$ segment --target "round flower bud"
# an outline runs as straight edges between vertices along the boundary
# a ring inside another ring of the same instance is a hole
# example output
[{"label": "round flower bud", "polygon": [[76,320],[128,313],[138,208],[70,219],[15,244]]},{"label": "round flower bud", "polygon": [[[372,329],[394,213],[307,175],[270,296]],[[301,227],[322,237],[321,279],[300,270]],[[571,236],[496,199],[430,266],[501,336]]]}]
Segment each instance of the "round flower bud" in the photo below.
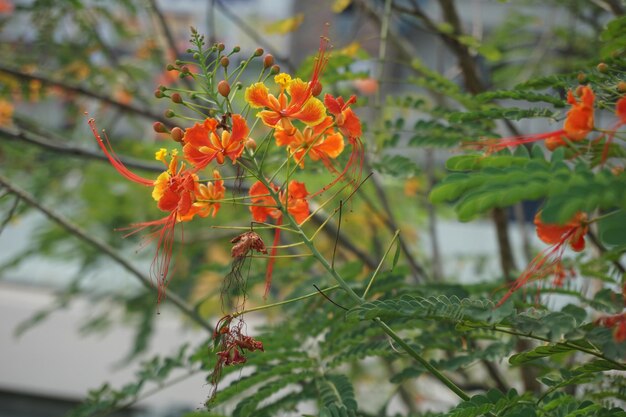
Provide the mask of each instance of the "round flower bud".
[{"label": "round flower bud", "polygon": [[322,89],[323,88],[321,83],[318,80],[312,87],[311,92],[312,96],[316,97],[317,96],[321,93]]},{"label": "round flower bud", "polygon": [[578,82],[582,84],[583,83],[587,81],[587,77],[585,73],[581,72],[579,74],[578,72],[577,78]]},{"label": "round flower bud", "polygon": [[606,73],[608,70],[608,66],[607,64],[602,62],[597,65],[597,70],[602,73]]},{"label": "round flower bud", "polygon": [[155,98],[159,99],[164,97],[163,93],[160,89],[156,89],[154,92],[154,94]]},{"label": "round flower bud", "polygon": [[197,52],[193,54],[194,61],[195,60],[200,60],[201,57],[199,53],[198,54]]},{"label": "round flower bud", "polygon": [[272,74],[278,74],[280,71],[280,66],[275,64],[271,67],[270,72]]},{"label": "round flower bud", "polygon": [[183,130],[179,127],[174,127],[171,131],[171,136],[174,141],[179,142],[179,143],[183,141],[184,134]]},{"label": "round flower bud", "polygon": [[183,100],[181,94],[176,92],[177,93],[173,93],[170,98],[172,102],[179,104],[183,102]]},{"label": "round flower bud", "polygon": [[216,46],[219,51],[224,51],[225,47],[226,46],[222,43],[218,43]]},{"label": "round flower bud", "polygon": [[190,72],[190,71],[189,67],[185,65],[181,67],[181,72],[184,74],[189,74]]},{"label": "round flower bud", "polygon": [[176,69],[176,67],[174,65],[170,64],[169,63],[166,67],[167,72],[168,71],[172,71]]},{"label": "round flower bud", "polygon": [[167,118],[171,118],[175,117],[175,114],[173,110],[169,109],[168,109],[164,112],[164,116]]},{"label": "round flower bud", "polygon": [[264,57],[263,61],[263,65],[264,69],[270,68],[273,64],[274,66],[274,59],[273,55],[269,54],[268,54]]},{"label": "round flower bud", "polygon": [[578,86],[575,91],[575,95],[579,97],[581,97],[583,93],[584,90],[583,89],[584,87],[582,86]]},{"label": "round flower bud", "polygon": [[236,45],[235,48],[234,46],[232,51],[235,53],[240,52],[240,48],[241,50],[240,46]]},{"label": "round flower bud", "polygon": [[620,81],[617,85],[617,90],[622,93],[626,93],[626,81]]},{"label": "round flower bud", "polygon": [[227,98],[230,93],[230,87],[229,83],[225,80],[223,80],[218,83],[217,89],[220,95]]},{"label": "round flower bud", "polygon": [[167,131],[166,127],[165,126],[162,122],[158,122],[158,121],[153,123],[153,130],[157,133],[166,133]]},{"label": "round flower bud", "polygon": [[261,56],[264,52],[265,51],[261,48],[257,48],[254,53],[254,56]]},{"label": "round flower bud", "polygon": [[225,56],[221,58],[220,61],[221,66],[225,68],[228,67],[229,63],[230,62],[228,57]]}]

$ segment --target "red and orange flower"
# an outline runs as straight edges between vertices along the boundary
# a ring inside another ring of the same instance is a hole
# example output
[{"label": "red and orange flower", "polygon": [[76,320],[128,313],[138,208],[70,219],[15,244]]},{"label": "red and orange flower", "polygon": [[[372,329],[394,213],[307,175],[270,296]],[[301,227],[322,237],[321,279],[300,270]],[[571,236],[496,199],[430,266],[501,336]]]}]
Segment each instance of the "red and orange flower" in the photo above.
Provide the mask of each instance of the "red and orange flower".
[{"label": "red and orange flower", "polygon": [[242,155],[249,130],[246,121],[241,115],[236,114],[232,116],[232,125],[230,129],[217,120],[212,118],[208,118],[201,124],[197,123],[192,127],[186,130],[183,139],[185,145],[183,149],[184,155],[186,159],[195,165],[196,169],[201,169],[207,166],[211,161],[216,160],[219,164],[223,164],[226,158],[230,158],[233,163]]},{"label": "red and orange flower", "polygon": [[196,180],[194,192],[195,201],[185,215],[179,217],[179,221],[189,221],[196,215],[204,218],[209,216],[215,217],[220,207],[220,201],[224,199],[225,193],[225,189],[223,181],[218,171],[214,169],[213,174],[213,182],[208,181],[205,185],[197,181]]},{"label": "red and orange flower", "polygon": [[338,157],[344,151],[344,140],[341,134],[334,131],[332,118],[328,115],[322,122],[313,127],[307,126],[302,130],[296,129],[291,133],[282,129],[276,129],[275,136],[277,146],[285,146],[289,152],[302,169],[304,166],[304,156],[308,155],[313,161],[322,160],[327,167],[331,167],[330,160]]},{"label": "red and orange flower", "polygon": [[[278,187],[272,184],[273,192],[279,192],[279,197],[281,203],[287,210],[289,214],[293,216],[297,223],[301,224],[308,217],[310,212],[309,205],[307,201],[308,192],[304,183],[298,181],[292,180],[289,184],[286,191],[280,191]],[[258,222],[265,222],[268,217],[278,220],[282,220],[283,213],[277,206],[276,202],[272,197],[267,187],[262,182],[256,181],[249,190],[252,204],[250,208],[254,220]]]},{"label": "red and orange flower", "polygon": [[594,105],[595,95],[589,86],[581,86],[578,91],[581,100],[576,99],[572,91],[569,91],[567,101],[572,106],[568,112],[562,129],[556,131],[530,135],[525,135],[494,140],[490,139],[476,143],[469,144],[473,146],[477,145],[482,147],[486,147],[490,152],[534,142],[545,140],[548,149],[553,150],[561,146],[567,145],[566,139],[571,142],[577,142],[582,140],[594,129]]},{"label": "red and orange flower", "polygon": [[257,113],[257,117],[261,118],[264,124],[272,128],[280,128],[293,135],[294,130],[292,120],[299,120],[309,126],[314,126],[323,121],[326,116],[326,110],[323,103],[318,99],[312,96],[310,84],[298,78],[293,79],[286,72],[274,76],[274,81],[279,87],[279,93],[277,97],[269,93],[269,89],[262,83],[256,83],[247,88],[245,92],[245,100],[254,108],[263,108],[267,109]]},{"label": "red and orange flower", "polygon": [[537,212],[534,222],[536,226],[537,235],[542,241],[551,245],[550,247],[540,252],[529,264],[523,272],[513,284],[505,296],[499,301],[498,306],[505,302],[512,294],[531,280],[540,279],[548,275],[555,275],[555,283],[561,284],[566,274],[562,264],[562,259],[566,246],[569,245],[574,251],[579,252],[585,248],[585,236],[588,230],[587,214],[580,212],[576,213],[569,222],[563,225],[544,223],[541,219],[541,212]]}]

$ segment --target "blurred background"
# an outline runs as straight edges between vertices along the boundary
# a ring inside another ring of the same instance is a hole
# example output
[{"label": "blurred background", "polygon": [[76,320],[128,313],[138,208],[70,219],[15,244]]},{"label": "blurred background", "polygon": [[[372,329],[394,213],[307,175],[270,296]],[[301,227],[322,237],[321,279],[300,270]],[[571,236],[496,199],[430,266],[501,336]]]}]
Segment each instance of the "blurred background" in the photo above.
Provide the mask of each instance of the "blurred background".
[{"label": "blurred background", "polygon": [[[0,174],[18,189],[26,191],[44,210],[0,188],[0,417],[65,415],[105,381],[121,387],[135,376],[139,363],[159,354],[174,355],[181,345],[199,346],[206,342],[208,333],[165,302],[157,315],[156,299],[121,262],[80,236],[95,237],[145,275],[149,269],[153,250],[113,229],[159,217],[148,193],[122,179],[101,156],[87,125],[86,112],[105,128],[117,151],[138,163],[133,167],[150,176],[161,169],[150,161],[155,149],[164,145],[169,137],[153,132],[153,122],[176,123],[162,116],[172,103],[154,98],[153,91],[159,85],[187,87],[177,71],[167,71],[167,65],[192,59],[187,51],[191,25],[205,35],[208,43],[223,42],[228,50],[239,44],[244,58],[259,47],[272,54],[282,69],[307,77],[327,22],[333,50],[324,85],[345,96],[359,95],[357,110],[366,127],[367,170],[375,178],[345,217],[342,230],[354,243],[338,247],[341,260],[365,269],[384,249],[395,228],[401,228],[408,267],[447,282],[472,283],[500,274],[498,230],[490,218],[462,225],[445,206],[435,211],[426,198],[446,157],[455,152],[459,136],[478,134],[480,126],[442,132],[430,123],[437,117],[422,108],[419,99],[454,109],[447,99],[428,94],[430,81],[418,69],[424,67],[453,84],[468,88],[454,46],[442,41],[448,19],[444,1],[394,0],[386,13],[383,1],[371,0],[177,0],[0,0]],[[579,66],[598,48],[597,34],[619,1],[522,1],[466,0],[452,2],[476,64],[481,85],[507,88],[530,77]],[[222,276],[228,271],[231,232],[199,227],[186,232],[184,248],[175,252],[175,270],[170,288],[188,301],[199,315],[214,323],[221,314],[219,296]],[[169,416],[202,408],[210,389],[203,372],[179,372],[169,387],[152,386],[156,395],[144,395],[134,406],[108,414],[118,416]],[[506,215],[506,231],[518,265],[528,259],[535,243],[530,222],[535,209],[522,206]],[[284,298],[294,270],[276,273],[273,297]],[[224,210],[219,219],[207,220],[205,224],[246,224],[245,215]],[[554,121],[536,120],[516,124],[527,133],[555,127]],[[380,60],[382,14],[390,13],[384,65]],[[449,407],[445,394],[435,393],[423,401],[425,409]],[[251,272],[252,293],[261,294],[264,265]],[[80,229],[78,235],[50,220],[51,213],[63,216]],[[250,318],[248,325],[280,319],[272,313]],[[396,106],[404,97],[412,97],[416,105]],[[332,248],[333,228],[321,247]],[[264,303],[259,295],[252,296],[251,306]],[[506,134],[504,125],[493,130]]]}]

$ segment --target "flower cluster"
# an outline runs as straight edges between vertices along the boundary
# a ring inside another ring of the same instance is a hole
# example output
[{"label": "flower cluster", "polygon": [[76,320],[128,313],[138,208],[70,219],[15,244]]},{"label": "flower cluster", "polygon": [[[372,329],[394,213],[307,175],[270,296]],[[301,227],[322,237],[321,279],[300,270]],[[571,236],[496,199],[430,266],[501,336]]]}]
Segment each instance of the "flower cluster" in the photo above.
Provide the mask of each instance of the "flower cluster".
[{"label": "flower cluster", "polygon": [[[357,100],[354,96],[346,100],[326,94],[323,100],[319,98],[322,88],[320,78],[328,60],[326,53],[329,39],[322,38],[312,74],[308,82],[281,72],[271,55],[264,56],[261,75],[245,89],[239,79],[251,60],[262,55],[263,51],[258,49],[233,71],[229,73],[230,57],[239,51],[239,46],[226,54],[224,44],[216,44],[208,49],[204,47],[204,38],[192,29],[192,42],[197,48],[189,50],[198,63],[178,62],[168,68],[203,85],[192,92],[162,85],[155,92],[156,98],[167,98],[196,117],[184,116],[183,120],[194,120],[187,127],[170,126],[158,121],[152,126],[156,132],[170,135],[178,148],[170,150],[163,148],[156,152],[155,158],[164,164],[164,171],[154,179],[144,178],[129,170],[115,152],[105,133],[100,134],[92,118],[89,123],[96,141],[115,169],[128,180],[150,188],[157,207],[166,214],[160,219],[129,225],[127,236],[148,229],[147,239],[158,241],[150,275],[157,282],[159,303],[165,296],[173,247],[175,227],[199,218],[216,217],[225,202],[246,206],[253,221],[275,228],[274,245],[266,247],[261,237],[253,229],[232,239],[232,269],[224,279],[223,294],[238,293],[231,286],[241,286],[243,301],[235,303],[236,313],[224,315],[215,329],[214,342],[217,358],[213,384],[216,386],[223,366],[246,363],[246,353],[264,349],[262,343],[245,334],[242,317],[246,296],[241,270],[254,251],[269,258],[265,283],[265,296],[269,291],[273,267],[283,222],[299,228],[311,215],[309,200],[341,181],[356,188],[362,162],[361,123],[351,107]],[[307,157],[313,163],[321,163],[329,172],[332,178],[329,183],[312,193],[301,179],[294,179],[298,171],[304,168]],[[226,170],[233,166],[233,178],[240,184],[247,178],[254,178],[246,195],[238,195],[241,185],[232,188],[233,197],[227,198],[225,180],[217,169]],[[278,167],[274,172],[268,172],[267,157],[269,153]],[[342,164],[340,157],[347,146],[351,147],[350,155]],[[166,117],[183,116],[170,109],[166,111]],[[273,144],[287,151],[269,152]],[[254,133],[255,119],[259,119],[259,134]],[[243,103],[243,108],[237,113],[233,108]],[[223,79],[218,80],[218,69],[223,72]],[[243,91],[243,97],[236,99],[237,91]],[[206,171],[212,173],[212,179],[206,179]],[[232,325],[234,317],[238,317],[238,324]],[[245,119],[251,112],[252,120]]]},{"label": "flower cluster", "polygon": [[[224,201],[226,193],[224,182],[216,167],[229,162],[237,167],[237,172],[244,172],[259,179],[249,187],[248,204],[252,219],[257,222],[266,222],[269,218],[279,225],[288,213],[298,225],[304,223],[310,214],[308,199],[312,196],[303,182],[288,177],[283,185],[274,184],[261,172],[254,170],[256,141],[252,136],[250,126],[244,115],[233,111],[235,94],[242,88],[230,89],[229,79],[239,79],[244,66],[239,66],[238,71],[228,75],[229,56],[240,50],[236,46],[230,54],[224,54],[224,45],[218,43],[209,49],[203,49],[203,39],[194,32],[191,36],[197,47],[195,55],[200,60],[196,68],[199,74],[189,71],[190,62],[170,69],[207,84],[203,91],[209,95],[206,101],[217,105],[208,109],[202,118],[187,128],[177,127],[170,129],[160,122],[155,123],[154,130],[160,133],[170,133],[171,137],[182,146],[181,151],[161,149],[156,154],[156,159],[165,163],[165,170],[155,180],[142,177],[127,169],[112,148],[106,135],[100,135],[92,118],[89,122],[95,138],[112,165],[126,178],[136,183],[152,188],[152,195],[159,209],[167,213],[162,219],[130,225],[128,235],[150,228],[149,238],[159,240],[151,272],[159,287],[159,302],[165,294],[173,245],[174,229],[177,224],[191,221],[196,217],[215,217]],[[334,177],[331,183],[315,194],[319,194],[329,187],[349,177],[355,182],[353,167],[362,154],[360,121],[350,107],[356,100],[355,96],[347,100],[327,94],[323,101],[316,97],[321,91],[320,76],[328,60],[326,53],[328,39],[322,38],[313,73],[308,82],[279,71],[270,54],[265,56],[260,80],[247,87],[244,94],[245,104],[256,111],[253,115],[270,129],[276,145],[287,149],[287,158],[293,158],[297,166],[304,169],[306,156],[313,161],[321,161]],[[196,102],[202,88],[190,95],[190,100],[185,100],[177,90],[162,86],[155,93],[158,98],[169,97],[172,102],[202,114]],[[339,167],[336,161],[346,147],[346,138],[353,150],[344,167]],[[269,286],[275,249],[272,249],[266,281],[266,293]],[[213,180],[201,180],[201,173],[206,169],[212,170]],[[224,68],[225,78],[217,82],[217,68]],[[209,53],[217,55],[210,64],[205,64]],[[274,86],[265,84],[273,73]],[[173,110],[167,110],[166,116],[177,116]],[[257,50],[250,59],[261,55],[263,50]],[[275,247],[279,235],[276,228]]]}]

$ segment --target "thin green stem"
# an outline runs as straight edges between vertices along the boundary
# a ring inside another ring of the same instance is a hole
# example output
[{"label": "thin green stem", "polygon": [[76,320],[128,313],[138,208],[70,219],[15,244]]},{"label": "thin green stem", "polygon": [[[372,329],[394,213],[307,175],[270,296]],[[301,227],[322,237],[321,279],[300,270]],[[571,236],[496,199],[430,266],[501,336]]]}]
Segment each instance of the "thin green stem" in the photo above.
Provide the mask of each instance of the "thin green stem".
[{"label": "thin green stem", "polygon": [[[311,253],[323,267],[335,280],[340,287],[359,305],[363,304],[366,301],[356,293],[318,250],[314,243],[310,240],[297,222],[290,214],[287,207],[281,203],[279,193],[274,191],[266,179],[259,173],[254,172],[252,168],[243,163],[240,163],[242,167],[252,174],[257,176],[258,180],[265,185],[272,197],[283,214],[283,218],[299,234],[302,241],[308,248]],[[407,343],[393,330],[388,325],[378,318],[373,321],[378,325],[413,358],[427,369],[433,376],[439,380],[463,400],[469,400],[469,396],[459,387],[452,381],[440,372]],[[258,164],[256,159],[251,160],[258,169]],[[393,237],[397,238],[398,234]]]},{"label": "thin green stem", "polygon": [[430,372],[434,376],[458,396],[465,401],[467,401],[471,398],[467,394],[452,381],[444,375],[420,355],[409,345],[393,330],[379,318],[375,318],[374,320],[383,330],[390,337],[399,345],[414,359]]},{"label": "thin green stem", "polygon": [[260,311],[292,303],[318,295],[321,291],[321,293],[329,292],[340,287],[339,285],[335,285],[325,289],[304,295],[299,297],[261,306],[252,308],[231,314],[232,317],[235,318],[244,314],[252,312]]},{"label": "thin green stem", "polygon": [[387,249],[383,255],[366,288],[362,296],[363,299],[365,299],[371,287],[381,268],[394,243],[398,237],[400,232],[401,231],[397,230],[396,231]]},{"label": "thin green stem", "polygon": [[589,224],[603,220],[614,215],[618,213],[623,212],[623,210],[619,209],[621,210],[616,210],[612,212],[602,215],[595,217],[587,222]]},{"label": "thin green stem", "polygon": [[[476,328],[484,328],[503,333],[509,334],[515,336],[528,338],[537,340],[548,343],[556,343],[548,338],[532,334],[533,333],[526,333],[494,325],[492,326],[481,326],[470,323],[462,323],[466,326]],[[555,342],[562,345],[599,358],[608,361],[617,367],[622,370],[626,370],[626,364],[618,362],[607,357],[601,352],[586,348],[571,342],[565,341]]]}]

